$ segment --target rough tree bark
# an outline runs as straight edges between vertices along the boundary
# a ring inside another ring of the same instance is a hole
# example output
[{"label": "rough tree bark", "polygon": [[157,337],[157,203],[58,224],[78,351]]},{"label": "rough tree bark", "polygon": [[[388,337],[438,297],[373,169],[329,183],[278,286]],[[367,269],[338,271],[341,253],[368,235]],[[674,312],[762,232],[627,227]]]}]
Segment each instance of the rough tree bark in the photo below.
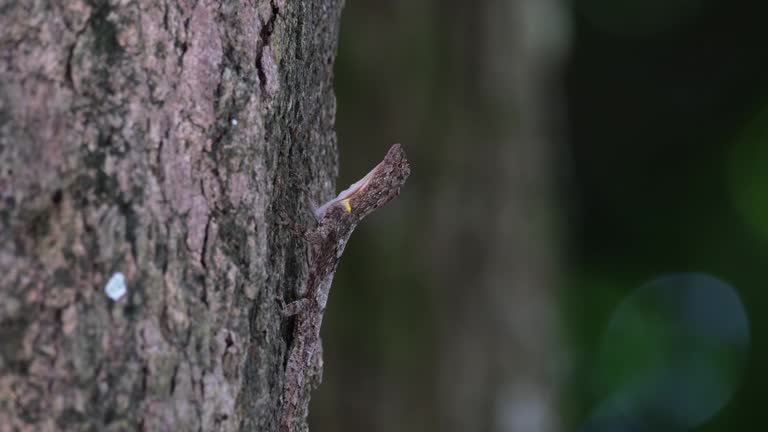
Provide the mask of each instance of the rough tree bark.
[{"label": "rough tree bark", "polygon": [[[276,223],[281,212],[306,220],[306,194],[318,202],[331,197],[337,169],[332,72],[342,0],[224,2],[172,0],[79,0],[53,3],[3,1],[0,5],[0,430],[275,430],[289,328],[281,321],[275,296],[282,291],[291,300],[306,274],[305,245]],[[104,294],[105,284],[115,272],[124,272],[128,293],[115,302]]]}]

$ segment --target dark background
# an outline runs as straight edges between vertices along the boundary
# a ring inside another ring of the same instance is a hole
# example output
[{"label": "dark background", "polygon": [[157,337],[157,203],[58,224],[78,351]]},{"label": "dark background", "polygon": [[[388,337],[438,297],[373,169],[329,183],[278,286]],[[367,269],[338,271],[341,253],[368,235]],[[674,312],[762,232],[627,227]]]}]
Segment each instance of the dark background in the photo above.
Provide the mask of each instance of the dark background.
[{"label": "dark background", "polygon": [[[487,219],[506,190],[518,191],[514,203],[525,203],[525,194],[549,196],[546,256],[551,257],[551,282],[544,285],[551,298],[552,316],[539,316],[555,327],[544,361],[553,362],[557,397],[552,401],[555,430],[581,429],[602,397],[594,391],[594,371],[601,363],[606,327],[622,301],[646,282],[671,273],[702,272],[723,281],[741,298],[749,324],[748,347],[736,353],[739,361],[720,365],[729,377],[720,391],[728,404],[701,423],[684,427],[661,426],[654,430],[749,431],[764,418],[760,395],[766,386],[765,318],[765,264],[768,260],[768,27],[768,3],[703,0],[580,0],[553,4],[554,12],[534,22],[528,20],[523,1],[348,1],[344,12],[336,76],[341,172],[339,190],[366,172],[393,142],[402,142],[412,161],[413,174],[399,199],[364,224],[353,237],[334,286],[324,331],[325,383],[313,394],[312,430],[445,430],[446,408],[441,402],[441,345],[452,345],[441,311],[445,295],[440,280],[445,250],[481,261],[494,259],[487,247],[497,232]],[[531,107],[513,96],[508,104],[487,101],[531,82],[511,77],[512,87],[498,86],[478,72],[494,58],[508,59],[514,65],[533,61],[520,42],[531,28],[543,39],[556,41],[540,49],[551,53],[546,75],[531,92],[540,102]],[[486,132],[498,137],[508,132],[511,148],[528,137],[513,130],[532,120],[543,138],[527,145],[550,149],[535,173],[551,181],[551,188],[512,183],[516,177],[493,175],[506,169],[505,158],[484,159]],[[466,206],[474,207],[477,228],[462,237],[441,233],[445,222]],[[451,187],[456,207],[441,208],[437,198]],[[483,269],[482,265],[462,267],[449,260],[444,263],[455,274]],[[496,15],[511,10],[506,28]],[[465,169],[476,160],[484,161],[483,169]],[[505,430],[491,422],[477,430]],[[618,353],[613,362],[630,361]],[[507,132],[505,121],[517,125]],[[495,396],[476,395],[487,402]],[[536,110],[533,120],[523,113]],[[717,326],[718,313],[709,315]]]},{"label": "dark background", "polygon": [[[563,188],[571,217],[567,242],[570,272],[564,298],[568,327],[575,348],[587,353],[599,343],[600,330],[618,298],[653,275],[684,271],[704,271],[730,283],[740,295],[750,318],[752,341],[743,382],[728,406],[697,431],[749,430],[764,417],[757,401],[766,382],[765,319],[765,265],[768,255],[768,119],[766,86],[768,69],[766,6],[764,2],[683,1],[618,2],[576,1],[572,10],[573,42],[570,58],[563,73],[569,120],[572,181]],[[566,389],[576,419],[582,409],[579,385]]]}]

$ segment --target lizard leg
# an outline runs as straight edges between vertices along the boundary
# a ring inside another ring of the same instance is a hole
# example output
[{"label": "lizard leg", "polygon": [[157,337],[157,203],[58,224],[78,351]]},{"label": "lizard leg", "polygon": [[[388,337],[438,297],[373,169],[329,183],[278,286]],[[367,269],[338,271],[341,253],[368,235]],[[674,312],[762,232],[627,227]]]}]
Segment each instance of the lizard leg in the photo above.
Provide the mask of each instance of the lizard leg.
[{"label": "lizard leg", "polygon": [[301,313],[305,311],[309,308],[310,300],[306,298],[299,299],[287,304],[285,302],[281,297],[278,297],[278,302],[281,308],[281,313],[284,318],[293,316]]},{"label": "lizard leg", "polygon": [[298,223],[286,214],[282,212],[278,214],[277,222],[276,220],[277,225],[286,227],[296,236],[310,244],[314,244],[320,241],[318,233],[312,228],[302,224]]},{"label": "lizard leg", "polygon": [[297,222],[290,217],[284,212],[279,212],[276,223],[277,225],[286,227],[295,235],[302,238],[305,238],[308,231],[310,231],[308,227]]}]

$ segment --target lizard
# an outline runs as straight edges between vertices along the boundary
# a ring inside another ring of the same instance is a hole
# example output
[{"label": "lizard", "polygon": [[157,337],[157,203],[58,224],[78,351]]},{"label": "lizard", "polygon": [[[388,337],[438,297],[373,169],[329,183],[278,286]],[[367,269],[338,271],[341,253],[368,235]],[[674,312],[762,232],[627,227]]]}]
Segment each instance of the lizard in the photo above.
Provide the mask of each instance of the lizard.
[{"label": "lizard", "polygon": [[293,432],[299,410],[299,404],[306,386],[307,376],[316,355],[321,355],[320,329],[335,271],[351,234],[362,219],[397,196],[410,173],[410,166],[401,144],[394,144],[380,163],[361,179],[332,199],[315,210],[317,225],[304,234],[310,246],[310,265],[307,283],[306,296],[286,305],[282,303],[282,315],[286,317],[295,316],[292,344],[288,354],[280,403],[279,432]]}]

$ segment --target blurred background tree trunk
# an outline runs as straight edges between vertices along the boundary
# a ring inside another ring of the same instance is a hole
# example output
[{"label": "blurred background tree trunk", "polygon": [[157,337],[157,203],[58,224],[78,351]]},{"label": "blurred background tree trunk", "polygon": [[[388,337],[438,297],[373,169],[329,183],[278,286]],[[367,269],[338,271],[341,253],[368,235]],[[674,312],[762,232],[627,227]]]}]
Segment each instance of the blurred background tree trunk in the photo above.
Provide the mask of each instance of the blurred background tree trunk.
[{"label": "blurred background tree trunk", "polygon": [[[372,161],[361,141],[403,142],[412,160],[413,174],[397,205],[401,216],[377,217],[359,229],[349,247],[338,274],[326,328],[326,380],[318,395],[322,409],[313,411],[313,425],[328,431],[554,431],[560,429],[557,406],[560,348],[556,291],[560,259],[555,234],[561,225],[555,195],[558,165],[554,150],[560,137],[561,90],[557,79],[566,42],[566,14],[557,0],[488,0],[472,2],[445,1],[352,3],[346,8],[338,64],[339,130],[342,146],[342,185],[350,182]],[[347,325],[358,320],[368,323],[361,328]]]},{"label": "blurred background tree trunk", "polygon": [[[274,223],[283,212],[300,221],[305,218],[306,193],[317,202],[332,194],[337,167],[332,75],[341,5],[339,0],[292,2],[277,0],[251,3],[171,0],[162,2],[93,0],[56,3],[2,1],[0,19],[0,430],[274,430],[289,328],[282,326],[274,296],[282,290],[291,299],[306,273],[304,244]],[[105,284],[117,272],[124,274],[127,294],[113,302],[105,293]]]},{"label": "blurred background tree trunk", "polygon": [[558,222],[554,199],[556,167],[554,138],[559,114],[557,76],[560,52],[552,14],[558,13],[556,1],[529,1],[487,0],[443,18],[450,25],[461,28],[452,44],[459,55],[453,59],[457,85],[463,92],[459,105],[450,108],[450,124],[442,131],[445,148],[435,155],[443,169],[459,171],[451,177],[453,184],[439,184],[433,204],[437,223],[430,232],[435,240],[434,272],[438,275],[434,295],[439,326],[439,349],[441,360],[437,383],[441,431],[490,431],[529,432],[556,431],[558,424],[556,366],[560,355],[555,294],[558,270],[555,233]]}]

